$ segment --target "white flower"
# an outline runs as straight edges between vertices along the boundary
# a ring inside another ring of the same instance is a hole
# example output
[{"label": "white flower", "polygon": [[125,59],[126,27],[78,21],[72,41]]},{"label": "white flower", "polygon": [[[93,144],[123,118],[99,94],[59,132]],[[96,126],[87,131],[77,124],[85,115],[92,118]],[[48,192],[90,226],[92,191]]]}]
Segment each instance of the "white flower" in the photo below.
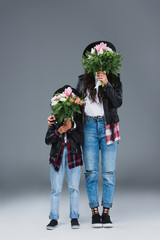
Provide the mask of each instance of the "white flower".
[{"label": "white flower", "polygon": [[52,101],[56,100],[56,96],[52,97],[51,101]]},{"label": "white flower", "polygon": [[95,53],[95,49],[93,48],[91,48],[91,53],[94,54]]},{"label": "white flower", "polygon": [[66,98],[62,97],[61,96],[60,101],[66,101]]},{"label": "white flower", "polygon": [[108,46],[106,50],[109,52],[113,53],[113,50],[110,48]]},{"label": "white flower", "polygon": [[57,101],[51,101],[51,106],[53,106],[57,104]]},{"label": "white flower", "polygon": [[60,97],[64,98],[67,96],[63,93],[62,93],[57,97],[59,97],[62,98]]},{"label": "white flower", "polygon": [[99,54],[103,54],[103,50],[104,49],[100,48]]}]

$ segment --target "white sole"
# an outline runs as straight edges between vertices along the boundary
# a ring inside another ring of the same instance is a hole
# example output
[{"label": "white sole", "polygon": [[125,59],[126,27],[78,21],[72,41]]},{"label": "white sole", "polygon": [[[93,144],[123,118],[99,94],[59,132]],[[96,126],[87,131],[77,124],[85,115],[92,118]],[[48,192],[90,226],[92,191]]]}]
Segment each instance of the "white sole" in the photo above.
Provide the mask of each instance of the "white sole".
[{"label": "white sole", "polygon": [[109,223],[105,223],[107,224],[103,224],[101,225],[105,228],[112,228],[113,226],[113,224]]},{"label": "white sole", "polygon": [[49,226],[45,228],[48,230],[52,230],[56,228],[57,226],[57,225],[53,227]]},{"label": "white sole", "polygon": [[100,223],[96,223],[98,224],[91,224],[91,227],[94,228],[102,228],[102,224]]},{"label": "white sole", "polygon": [[79,229],[81,227],[79,226],[71,226],[72,229]]}]

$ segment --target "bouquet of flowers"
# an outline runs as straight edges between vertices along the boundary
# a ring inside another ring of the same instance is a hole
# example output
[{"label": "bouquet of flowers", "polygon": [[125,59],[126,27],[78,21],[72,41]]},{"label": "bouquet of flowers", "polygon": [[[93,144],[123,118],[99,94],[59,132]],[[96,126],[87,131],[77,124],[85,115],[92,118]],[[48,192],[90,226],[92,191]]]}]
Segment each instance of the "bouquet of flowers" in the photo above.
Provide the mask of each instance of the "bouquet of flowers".
[{"label": "bouquet of flowers", "polygon": [[[101,43],[97,45],[93,48],[92,47],[91,52],[87,51],[85,55],[82,59],[82,64],[87,71],[88,73],[93,72],[94,76],[96,76],[96,72],[101,71],[102,71],[108,74],[110,72],[117,76],[119,71],[119,67],[121,67],[121,63],[120,62],[122,61],[121,54],[112,50],[111,48],[107,47],[107,44],[104,44],[102,41]],[[99,84],[102,85],[103,83]]]},{"label": "bouquet of flowers", "polygon": [[77,113],[81,113],[80,105],[81,105],[85,102],[83,101],[85,100],[81,99],[73,93],[71,88],[69,87],[65,89],[64,92],[55,94],[52,98],[51,101],[50,105],[52,110],[53,110],[53,114],[57,116],[58,118],[58,122],[60,123],[64,121],[62,120],[69,119],[73,121],[74,114],[77,112]]}]

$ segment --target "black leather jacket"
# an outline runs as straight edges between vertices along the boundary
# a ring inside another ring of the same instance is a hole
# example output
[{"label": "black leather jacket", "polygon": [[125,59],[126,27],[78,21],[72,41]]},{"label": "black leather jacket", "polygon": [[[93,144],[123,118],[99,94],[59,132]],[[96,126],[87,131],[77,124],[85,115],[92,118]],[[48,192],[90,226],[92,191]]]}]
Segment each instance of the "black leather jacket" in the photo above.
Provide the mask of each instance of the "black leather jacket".
[{"label": "black leather jacket", "polygon": [[[111,138],[114,142],[114,123],[120,122],[119,121],[119,117],[117,112],[117,108],[119,108],[122,104],[122,84],[120,80],[120,76],[118,76],[116,81],[113,86],[112,86],[110,82],[105,86],[104,85],[103,90],[106,94],[106,98],[103,102],[103,105],[105,117],[105,123],[107,124],[111,124],[112,134]],[[83,79],[84,75],[80,75],[79,78],[77,87],[77,91],[78,91],[81,97],[84,97],[83,84]]]},{"label": "black leather jacket", "polygon": [[[66,132],[68,138],[70,143],[71,153],[77,153],[81,155],[81,147],[80,147],[83,143],[83,132],[82,119],[82,115],[80,114],[76,114],[76,115],[74,118],[75,124],[76,122],[76,126],[75,129],[72,125],[72,128]],[[55,131],[63,124],[59,124],[56,120],[52,122],[55,123],[51,126],[49,126],[45,137],[45,142],[47,145],[51,145],[50,156],[54,156],[57,158],[59,157],[61,150],[64,137],[64,133],[62,134],[55,134]]]}]

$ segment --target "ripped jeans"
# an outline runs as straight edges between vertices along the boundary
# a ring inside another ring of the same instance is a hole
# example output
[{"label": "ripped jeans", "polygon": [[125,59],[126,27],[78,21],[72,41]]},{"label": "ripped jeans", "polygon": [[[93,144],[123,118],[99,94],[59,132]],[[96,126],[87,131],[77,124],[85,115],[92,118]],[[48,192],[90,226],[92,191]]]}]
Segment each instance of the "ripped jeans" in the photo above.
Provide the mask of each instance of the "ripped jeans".
[{"label": "ripped jeans", "polygon": [[112,207],[113,200],[115,187],[115,173],[116,167],[117,147],[118,141],[116,141],[112,144],[108,145],[106,144],[105,133],[105,129],[104,118],[98,119],[93,119],[86,117],[84,127],[84,138],[83,155],[85,166],[85,180],[89,203],[90,208],[99,207],[98,188],[98,183],[99,161],[99,146],[101,150],[101,165],[102,173],[103,187],[102,200],[101,204],[103,207],[110,208]]},{"label": "ripped jeans", "polygon": [[50,213],[49,218],[52,219],[59,219],[59,211],[60,197],[62,189],[64,176],[65,171],[66,169],[66,176],[69,190],[70,198],[70,218],[78,218],[79,216],[79,184],[80,180],[81,168],[80,166],[74,167],[76,168],[69,169],[68,165],[67,146],[65,146],[64,149],[63,153],[62,160],[59,171],[57,173],[54,168],[52,164],[50,164],[50,173],[51,189],[50,208]]}]

